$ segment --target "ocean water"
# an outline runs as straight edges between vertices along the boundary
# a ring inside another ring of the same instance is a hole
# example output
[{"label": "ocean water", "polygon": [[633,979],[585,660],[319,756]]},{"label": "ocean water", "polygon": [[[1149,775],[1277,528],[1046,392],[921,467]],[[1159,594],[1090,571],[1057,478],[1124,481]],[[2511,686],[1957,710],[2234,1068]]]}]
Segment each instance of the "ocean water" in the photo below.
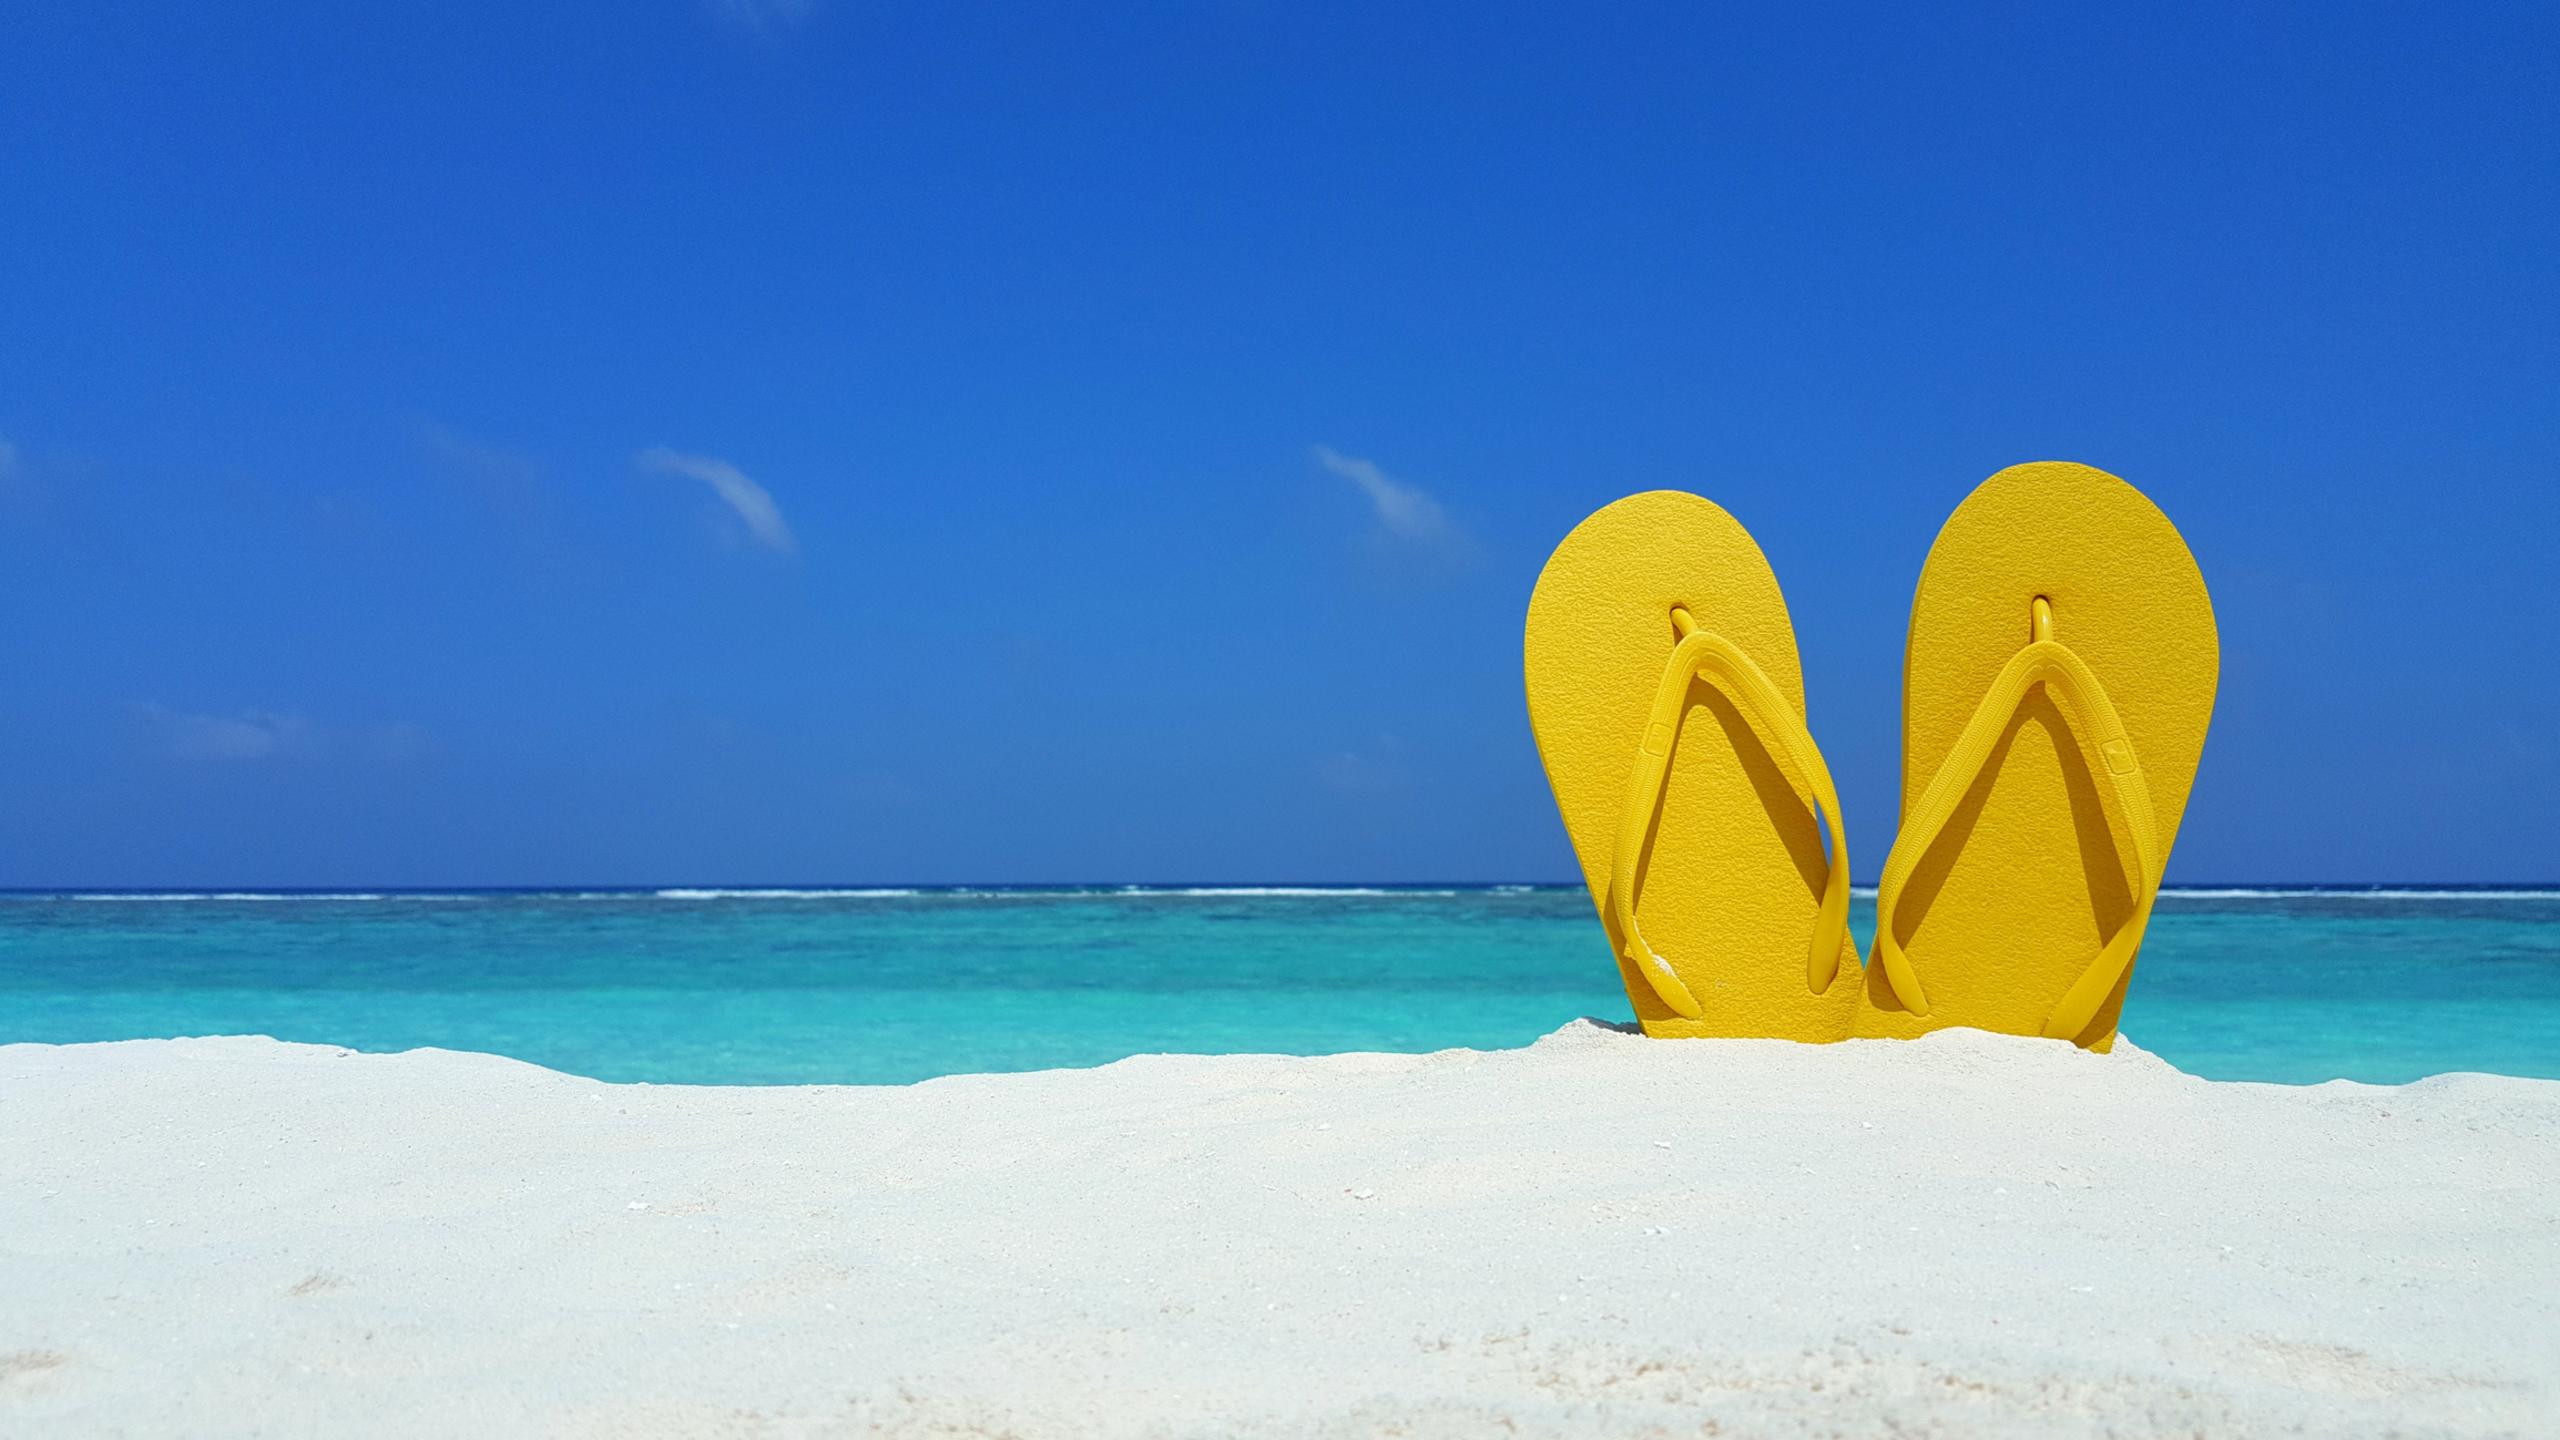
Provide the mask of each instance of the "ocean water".
[{"label": "ocean water", "polygon": [[[1624,1021],[1629,1011],[1586,894],[1578,887],[481,892],[349,894],[0,894],[0,1043],[247,1033],[384,1052],[426,1046],[494,1052],[602,1080],[701,1083],[895,1083],[950,1073],[1089,1065],[1143,1052],[1319,1052],[1520,1046],[1580,1015]],[[2560,891],[2223,890],[2171,892],[2159,903],[2126,1013],[2124,1033],[2188,1071],[2220,1079],[2398,1082],[2453,1069],[2560,1078]],[[1862,938],[1872,927],[1872,899],[1852,916]]]}]

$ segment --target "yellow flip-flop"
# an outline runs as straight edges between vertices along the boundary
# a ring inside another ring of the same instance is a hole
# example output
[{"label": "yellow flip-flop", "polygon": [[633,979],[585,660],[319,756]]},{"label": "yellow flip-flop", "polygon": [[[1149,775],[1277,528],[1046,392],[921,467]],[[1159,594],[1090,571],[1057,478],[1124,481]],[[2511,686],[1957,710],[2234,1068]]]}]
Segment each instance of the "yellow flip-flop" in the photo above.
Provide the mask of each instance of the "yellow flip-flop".
[{"label": "yellow flip-flop", "polygon": [[2206,739],[2218,677],[2218,639],[2210,601],[2196,563],[2172,523],[2131,484],[2088,466],[2050,461],[2005,469],[1980,485],[1949,518],[1932,548],[1915,594],[1905,659],[1903,821],[1879,883],[1876,943],[1857,1031],[1866,1036],[1907,1036],[1950,1025],[2067,1039],[2094,1050],[2110,1049],[2133,966]]},{"label": "yellow flip-flop", "polygon": [[1838,800],[1820,752],[1807,731],[1795,636],[1776,580],[1756,543],[1723,509],[1693,494],[1657,490],[1616,501],[1583,521],[1556,547],[1531,596],[1523,648],[1528,707],[1541,756],[1638,1018],[1649,1035],[1838,1039],[1846,1037],[1860,995],[1860,968],[1846,929],[1849,872]]}]

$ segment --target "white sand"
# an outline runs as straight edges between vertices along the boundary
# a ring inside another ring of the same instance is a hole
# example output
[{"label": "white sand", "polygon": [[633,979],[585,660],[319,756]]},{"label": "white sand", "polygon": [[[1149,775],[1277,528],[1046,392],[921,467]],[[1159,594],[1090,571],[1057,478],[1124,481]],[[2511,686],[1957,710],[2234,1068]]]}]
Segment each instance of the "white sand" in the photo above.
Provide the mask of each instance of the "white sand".
[{"label": "white sand", "polygon": [[2460,1075],[2399,1088],[2209,1084],[2151,1059],[1958,1032],[1913,1044],[1652,1043],[1583,1023],[1522,1052],[1320,1058],[1142,1058],[1092,1071],[946,1079],[906,1088],[732,1089],[603,1085],[492,1057],[429,1051],[383,1057],[249,1039],[0,1048],[0,1435],[834,1435],[2151,1434],[2560,1435],[2560,1084]]}]

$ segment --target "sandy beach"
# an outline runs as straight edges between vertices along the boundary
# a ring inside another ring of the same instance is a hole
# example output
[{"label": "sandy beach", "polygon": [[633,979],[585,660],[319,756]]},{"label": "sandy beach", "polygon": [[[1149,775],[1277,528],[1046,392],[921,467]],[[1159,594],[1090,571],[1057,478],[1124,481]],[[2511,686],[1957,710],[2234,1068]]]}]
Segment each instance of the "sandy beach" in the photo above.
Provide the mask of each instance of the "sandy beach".
[{"label": "sandy beach", "polygon": [[1093,1070],[949,1078],[907,1087],[750,1089],[606,1085],[475,1053],[372,1055],[246,1037],[0,1050],[0,1435],[1099,1435],[2550,1434],[2560,1429],[2560,1083],[2457,1074],[2402,1087],[2237,1085],[2196,1080],[2127,1044],[2110,1056],[1962,1031],[1910,1043],[1650,1042],[1583,1021],[1521,1051],[1321,1057],[1143,1057]]}]

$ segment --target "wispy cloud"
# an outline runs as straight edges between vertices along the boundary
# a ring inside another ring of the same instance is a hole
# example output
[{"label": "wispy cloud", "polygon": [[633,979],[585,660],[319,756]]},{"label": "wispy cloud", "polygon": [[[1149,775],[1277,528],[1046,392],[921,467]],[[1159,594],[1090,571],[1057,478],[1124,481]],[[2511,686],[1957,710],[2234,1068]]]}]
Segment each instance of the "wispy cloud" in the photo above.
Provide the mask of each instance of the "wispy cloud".
[{"label": "wispy cloud", "polygon": [[423,727],[403,720],[376,724],[327,724],[298,714],[254,709],[234,712],[186,712],[153,702],[127,707],[139,725],[145,749],[163,759],[200,764],[220,764],[349,759],[399,764],[426,758],[436,750],[435,738]]},{"label": "wispy cloud", "polygon": [[540,468],[535,461],[519,453],[487,444],[431,421],[419,421],[417,427],[421,441],[431,455],[490,483],[513,488],[529,488],[539,484]]},{"label": "wispy cloud", "polygon": [[1380,735],[1372,745],[1360,749],[1335,752],[1318,756],[1314,763],[1315,778],[1328,789],[1345,794],[1366,794],[1399,791],[1409,787],[1412,779],[1407,762],[1408,748],[1397,735]]},{"label": "wispy cloud", "polygon": [[243,762],[264,760],[308,750],[316,736],[316,728],[308,719],[295,715],[256,710],[227,714],[186,713],[153,703],[133,707],[152,738],[153,748],[167,758],[199,762]]},{"label": "wispy cloud", "polygon": [[809,19],[818,8],[815,0],[706,0],[707,7],[718,16],[759,32],[767,32],[793,27]]},{"label": "wispy cloud", "polygon": [[361,733],[362,749],[374,758],[395,763],[412,761],[431,756],[438,748],[434,735],[424,727],[411,722],[395,721],[370,727]]},{"label": "wispy cloud", "polygon": [[693,479],[707,485],[739,519],[755,542],[780,553],[796,553],[797,544],[770,493],[731,464],[713,457],[682,454],[663,446],[641,451],[634,461],[644,471]]},{"label": "wispy cloud", "polygon": [[1324,445],[1315,445],[1310,453],[1324,469],[1354,484],[1365,496],[1382,531],[1396,539],[1441,549],[1460,549],[1465,539],[1436,499],[1412,484],[1394,478],[1368,459],[1344,454]]},{"label": "wispy cloud", "polygon": [[0,481],[5,481],[13,476],[19,466],[19,452],[16,445],[4,437],[0,437]]},{"label": "wispy cloud", "polygon": [[440,474],[456,478],[521,534],[532,533],[551,517],[553,498],[543,478],[543,466],[526,454],[488,443],[431,420],[417,420],[413,426],[422,451]]}]

